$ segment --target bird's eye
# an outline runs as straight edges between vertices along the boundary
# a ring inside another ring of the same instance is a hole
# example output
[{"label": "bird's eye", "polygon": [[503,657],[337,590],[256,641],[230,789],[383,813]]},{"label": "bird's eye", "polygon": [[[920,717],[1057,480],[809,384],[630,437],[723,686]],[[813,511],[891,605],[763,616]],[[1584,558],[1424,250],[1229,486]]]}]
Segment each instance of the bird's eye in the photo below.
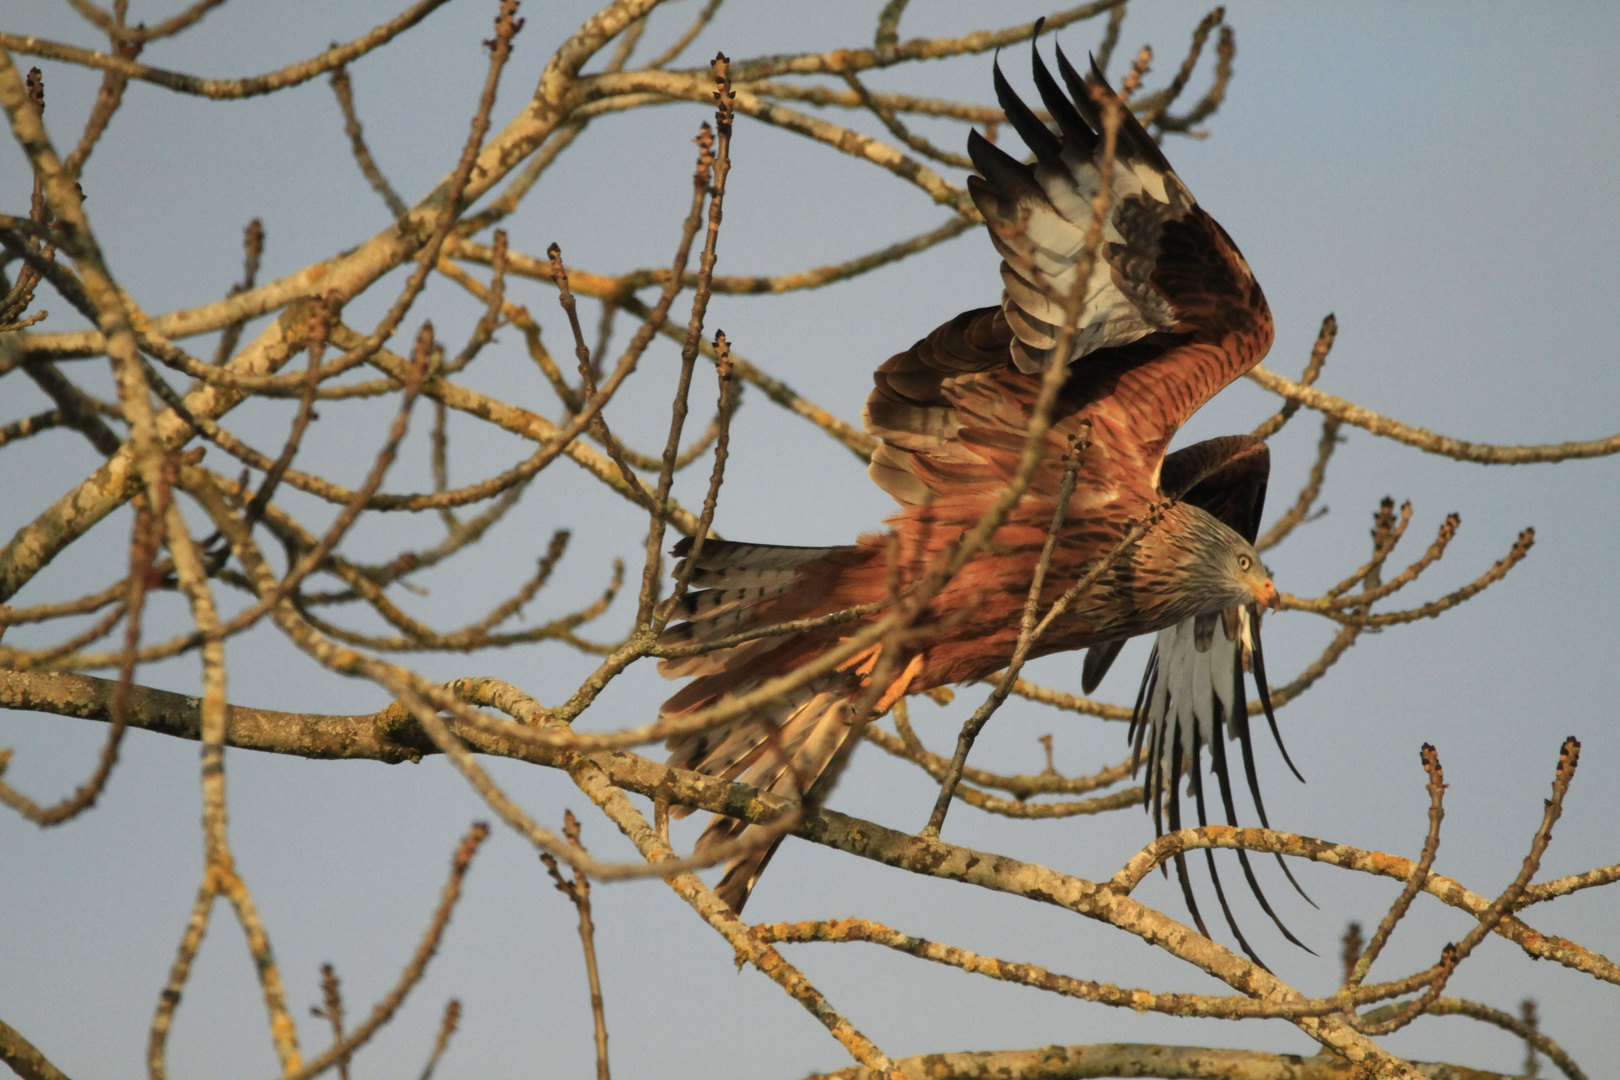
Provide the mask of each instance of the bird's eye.
[{"label": "bird's eye", "polygon": [[1240,555],[1238,562],[1240,570],[1246,572],[1251,568],[1251,559],[1246,555]]}]

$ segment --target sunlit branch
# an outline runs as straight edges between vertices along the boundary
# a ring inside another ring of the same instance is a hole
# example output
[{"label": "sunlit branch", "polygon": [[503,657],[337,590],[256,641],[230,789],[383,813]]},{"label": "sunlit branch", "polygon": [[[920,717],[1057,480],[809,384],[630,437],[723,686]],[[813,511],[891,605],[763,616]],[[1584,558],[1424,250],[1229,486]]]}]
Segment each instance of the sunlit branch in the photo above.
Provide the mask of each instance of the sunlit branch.
[{"label": "sunlit branch", "polygon": [[13,51],[112,72],[128,78],[151,83],[181,93],[217,100],[233,100],[275,92],[307,81],[371,52],[422,20],[447,0],[422,0],[399,15],[351,42],[333,47],[315,57],[263,75],[237,79],[207,79],[137,63],[132,60],[33,37],[0,32],[0,46]]},{"label": "sunlit branch", "polygon": [[1375,435],[1392,439],[1427,452],[1460,460],[1491,465],[1501,464],[1512,465],[1608,456],[1620,452],[1620,434],[1596,439],[1537,445],[1502,445],[1465,441],[1409,425],[1277,374],[1262,366],[1256,366],[1246,374],[1263,388],[1289,400],[1366,430]]}]

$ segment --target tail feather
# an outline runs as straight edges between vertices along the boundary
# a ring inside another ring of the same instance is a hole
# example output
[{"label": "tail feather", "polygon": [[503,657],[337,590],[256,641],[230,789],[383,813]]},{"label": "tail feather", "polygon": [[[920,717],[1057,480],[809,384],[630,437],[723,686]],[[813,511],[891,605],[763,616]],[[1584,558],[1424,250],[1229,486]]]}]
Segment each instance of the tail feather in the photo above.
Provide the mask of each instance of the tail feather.
[{"label": "tail feather", "polygon": [[[858,679],[839,675],[811,684],[812,691],[795,696],[799,704],[788,712],[779,705],[760,709],[714,731],[669,740],[672,764],[747,784],[766,792],[797,801],[816,791],[825,773],[854,732],[850,724],[852,699],[859,693]],[[738,913],[780,841],[731,857],[718,891]],[[694,850],[700,856],[711,852],[720,844],[758,834],[758,827],[718,814],[713,817]],[[681,807],[671,811],[681,817]]]},{"label": "tail feather", "polygon": [[[812,794],[851,736],[851,705],[863,684],[858,674],[832,671],[719,727],[668,740],[671,765],[743,783],[791,800]],[[671,625],[660,639],[663,644],[703,643],[779,622],[827,613],[847,604],[838,597],[842,573],[865,559],[858,546],[815,548],[763,545],[707,540],[689,575],[692,591],[683,598],[676,613],[686,621]],[[660,719],[676,719],[753,689],[809,660],[837,640],[836,636],[799,634],[754,640],[697,656],[663,660],[659,670],[666,678],[697,677],[664,703]],[[781,838],[731,857],[716,892],[739,913]],[[721,845],[759,835],[757,826],[716,814],[695,846],[697,855],[713,854]],[[683,540],[674,550],[686,566],[691,544]],[[674,807],[672,816],[684,816],[691,809]]]},{"label": "tail feather", "polygon": [[[782,842],[779,836],[774,842],[729,861],[722,877],[715,887],[716,894],[736,912],[740,914],[760,876]],[[734,819],[718,817],[705,832],[696,849],[699,856],[705,853],[705,841],[709,842],[710,850],[714,844],[739,838],[749,828]]]},{"label": "tail feather", "polygon": [[[822,547],[797,547],[708,540],[690,571],[689,590],[673,613],[684,621],[670,625],[660,641],[665,645],[710,641],[795,616],[778,611],[802,607],[807,595],[831,591],[824,586],[836,580],[838,570],[859,560],[858,546]],[[691,541],[686,537],[671,552],[679,558],[676,574],[688,572]]]}]

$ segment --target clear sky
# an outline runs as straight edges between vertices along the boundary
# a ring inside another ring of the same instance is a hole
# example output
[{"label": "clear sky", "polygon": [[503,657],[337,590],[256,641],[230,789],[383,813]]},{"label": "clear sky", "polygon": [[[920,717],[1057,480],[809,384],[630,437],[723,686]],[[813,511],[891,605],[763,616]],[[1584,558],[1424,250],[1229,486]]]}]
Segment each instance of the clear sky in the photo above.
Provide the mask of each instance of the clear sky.
[{"label": "clear sky", "polygon": [[[1269,367],[1297,376],[1324,315],[1336,312],[1341,332],[1320,386],[1403,421],[1478,442],[1541,444],[1620,431],[1620,370],[1608,321],[1620,300],[1615,174],[1620,168],[1620,7],[1597,5],[1235,3],[1226,9],[1239,46],[1230,96],[1203,140],[1171,139],[1164,149],[1194,194],[1239,243],[1265,289],[1278,325]],[[1427,825],[1419,744],[1437,745],[1450,787],[1437,871],[1493,895],[1518,872],[1566,733],[1583,739],[1583,762],[1540,878],[1620,860],[1620,730],[1616,724],[1620,460],[1504,468],[1448,462],[1348,427],[1323,495],[1330,512],[1268,557],[1282,590],[1316,595],[1364,559],[1371,513],[1385,494],[1414,502],[1414,525],[1394,564],[1415,558],[1451,510],[1464,522],[1445,560],[1402,597],[1434,598],[1477,576],[1533,524],[1537,546],[1508,579],[1445,618],[1371,634],[1281,720],[1303,787],[1264,749],[1268,807],[1278,828],[1415,857]],[[195,745],[134,732],[98,810],[50,833],[0,813],[0,1013],[74,1078],[142,1076],[146,1029],[196,887],[201,851]],[[390,220],[351,162],[331,91],[319,80],[268,99],[214,104],[137,83],[83,178],[88,212],[121,283],[149,313],[205,304],[239,274],[241,227],[265,221],[265,281],[367,240]],[[308,1052],[320,1050],[318,965],[335,962],[358,1015],[392,982],[432,909],[455,838],[488,812],[446,764],[312,763],[233,751],[228,757],[234,849],[266,919]],[[588,1075],[593,1046],[573,916],[522,839],[497,827],[426,982],[356,1067],[362,1075],[409,1075],[425,1057],[445,998],[462,998],[464,1022],[439,1076]],[[595,905],[616,1074],[788,1079],[848,1061],[817,1023],[754,970],[734,974],[731,950],[660,882],[600,886]],[[792,947],[788,956],[887,1054],[1150,1040],[1310,1053],[1313,1044],[1286,1022],[1237,1025],[1142,1016],[965,976],[864,945]],[[751,922],[864,916],[921,936],[1099,981],[1216,994],[1221,985],[1120,933],[1055,909],[904,874],[789,839],[750,902]],[[873,367],[960,310],[998,300],[997,257],[973,232],[857,281],[777,298],[716,296],[710,318],[745,356],[836,415],[857,423]],[[720,247],[720,273],[780,273],[842,260],[940,224],[946,213],[893,176],[742,118]],[[690,140],[706,109],[675,104],[597,120],[510,224],[513,246],[536,256],[557,240],[575,266],[606,274],[666,263],[689,191]],[[454,162],[482,77],[492,4],[458,0],[351,71],[372,151],[408,203],[426,193]],[[894,509],[849,453],[753,394],[739,414],[717,528],[727,538],[806,544],[848,542]],[[427,574],[411,609],[445,626],[509,593],[491,565],[526,573],[555,527],[575,530],[564,573],[528,611],[536,623],[599,593],[614,555],[636,560],[639,525],[558,464],[474,557]],[[142,61],[211,77],[265,72],[356,35],[394,11],[384,2],[229,4]],[[277,1071],[242,936],[219,910],[169,1043],[172,1076],[266,1077]],[[1490,939],[1447,991],[1510,1010],[1533,995],[1547,1030],[1596,1076],[1620,1056],[1620,990]],[[1319,958],[1291,949],[1249,904],[1240,915],[1278,975],[1310,994],[1337,986],[1339,937],[1348,919],[1376,925],[1398,886],[1306,865],[1296,872],[1321,908],[1310,909],[1271,874],[1272,898]],[[1110,875],[1152,835],[1140,812],[1036,823],[992,818],[958,805],[945,838],[1096,879]],[[878,5],[730,2],[682,62],[869,44]],[[385,704],[374,686],[329,678],[271,633],[258,632],[230,652],[230,700],[271,708],[359,714]],[[1124,756],[1124,728],[1013,701],[996,716],[973,761],[1009,772],[1038,771],[1049,731],[1061,771],[1086,773]],[[101,726],[0,712],[0,743],[17,751],[6,779],[43,800],[70,791],[93,767]],[[0,458],[0,536],[8,536],[96,465],[77,435],[50,431]],[[926,820],[933,785],[916,770],[865,747],[830,802],[835,809],[912,831]],[[431,676],[495,675],[554,703],[593,663],[552,645],[419,661]],[[1512,1072],[1523,1058],[1516,1039],[1462,1019],[1425,1019],[1387,1042],[1394,1052]],[[634,854],[562,774],[494,761],[490,769],[541,822],[582,811],[587,845],[604,858]],[[504,123],[590,5],[531,3],[495,118]],[[15,601],[65,599],[113,577],[128,521],[118,515]],[[1530,909],[1526,922],[1620,956],[1620,911],[1613,888]],[[608,418],[642,450],[659,443],[675,349],[659,344]],[[1132,7],[1119,54],[1153,43],[1156,87],[1172,72],[1204,7],[1171,1]],[[343,480],[358,477],[381,439],[381,411],[333,407],[308,444]],[[1462,914],[1421,898],[1374,977],[1416,971],[1469,928]],[[991,103],[989,55],[872,74],[871,86]],[[1044,7],[915,1],[900,36],[950,35],[1035,17]],[[545,401],[516,333],[507,330],[467,376],[472,384],[529,405]],[[1311,463],[1320,423],[1305,412],[1274,441],[1270,520],[1291,502]],[[1290,679],[1332,636],[1323,620],[1290,613],[1266,624],[1272,681]],[[44,62],[52,138],[71,147],[100,77]],[[1181,441],[1251,429],[1277,402],[1243,382],[1198,414]],[[648,667],[616,683],[593,717],[599,727],[645,723],[669,689]],[[97,46],[67,5],[35,1],[0,14],[3,29]],[[452,482],[490,474],[529,450],[462,426]],[[388,520],[355,534],[350,551],[376,555],[436,536],[437,522]],[[463,340],[478,311],[438,284],[418,306],[448,342]],[[913,711],[925,740],[944,748],[976,693],[945,712],[924,700]],[[565,332],[549,287],[513,282],[560,356]],[[0,210],[26,213],[26,160],[0,148]],[[426,438],[415,432],[388,489],[417,491],[427,478]],[[32,382],[0,382],[0,424],[45,407]],[[687,0],[655,16],[641,55],[660,50],[697,9]],[[141,681],[183,691],[198,685],[193,658],[143,669]],[[1128,704],[1146,650],[1132,647],[1100,693]],[[291,406],[239,420],[259,445],[278,445]],[[1035,680],[1077,691],[1077,656],[1036,664]],[[1174,883],[1152,879],[1137,895],[1182,918]],[[1057,35],[1072,57],[1097,47],[1097,21]],[[616,638],[632,615],[622,599],[591,635]],[[965,127],[917,122],[929,137],[958,150]],[[154,22],[183,5],[135,0],[130,18]],[[1015,86],[1030,87],[1021,47],[1002,56]],[[350,310],[357,325],[380,312],[381,293]],[[54,295],[49,329],[79,325]],[[178,600],[158,597],[155,619],[175,616]],[[696,504],[695,474],[676,493]]]}]

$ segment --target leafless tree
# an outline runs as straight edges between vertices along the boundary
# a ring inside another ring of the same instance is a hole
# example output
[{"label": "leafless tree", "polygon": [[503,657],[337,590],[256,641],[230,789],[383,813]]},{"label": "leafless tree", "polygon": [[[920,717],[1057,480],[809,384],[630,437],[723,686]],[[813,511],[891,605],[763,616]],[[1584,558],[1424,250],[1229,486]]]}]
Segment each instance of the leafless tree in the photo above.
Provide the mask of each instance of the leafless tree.
[{"label": "leafless tree", "polygon": [[[635,749],[726,722],[740,707],[730,701],[678,721],[626,722],[596,704],[621,673],[672,653],[660,640],[670,539],[711,535],[728,463],[730,420],[742,404],[811,425],[864,461],[874,441],[750,361],[705,319],[712,295],[789,294],[866,274],[975,230],[982,221],[956,175],[970,163],[920,132],[941,120],[999,130],[999,108],[882,89],[925,60],[989,52],[1031,39],[1027,23],[947,39],[901,38],[905,0],[883,6],[871,46],[679,66],[721,4],[707,0],[677,37],[643,38],[657,0],[614,0],[555,48],[531,97],[504,127],[492,121],[509,57],[529,42],[516,0],[493,0],[481,91],[452,171],[414,204],[400,195],[369,152],[348,67],[421,24],[444,0],[422,0],[374,30],[290,67],[248,78],[205,78],[143,63],[143,49],[191,33],[223,0],[202,0],[154,26],[129,23],[128,2],[69,1],[107,39],[104,51],[0,32],[0,102],[35,181],[1,218],[0,379],[36,385],[52,403],[33,415],[0,415],[0,447],[81,436],[102,459],[89,477],[65,468],[49,479],[60,497],[24,523],[0,553],[0,706],[106,724],[101,760],[69,795],[42,800],[26,795],[28,761],[16,761],[0,797],[13,812],[46,827],[89,813],[116,775],[124,733],[134,727],[200,743],[205,866],[149,1027],[148,1073],[167,1076],[169,1031],[218,900],[226,900],[248,944],[284,1080],[347,1069],[417,984],[435,954],[487,826],[474,826],[456,852],[440,903],[396,985],[357,1023],[347,1023],[337,975],[326,969],[319,1015],[333,1032],[326,1050],[307,1051],[265,921],[231,849],[226,747],[306,758],[398,762],[445,754],[501,825],[530,842],[577,910],[589,970],[599,1076],[605,1078],[612,1003],[596,975],[591,883],[658,876],[735,952],[819,1020],[856,1062],[843,1076],[1440,1076],[1390,1054],[1377,1040],[1425,1015],[1464,1015],[1511,1031],[1573,1078],[1581,1070],[1533,1020],[1445,994],[1452,973],[1491,934],[1582,976],[1620,984],[1620,967],[1582,944],[1533,929],[1527,909],[1620,878],[1620,865],[1534,881],[1580,756],[1573,737],[1546,761],[1551,794],[1540,822],[1524,821],[1522,874],[1482,893],[1434,872],[1446,788],[1437,751],[1422,749],[1430,803],[1427,838],[1415,859],[1269,829],[1208,826],[1166,833],[1105,879],[1087,880],[672,768]],[[265,230],[246,228],[242,277],[220,301],[158,313],[143,310],[144,283],[115,276],[99,245],[94,152],[134,81],[210,101],[271,95],[319,78],[331,81],[356,164],[386,206],[390,222],[366,242],[268,282],[259,278]],[[729,851],[695,860],[670,844],[670,805],[720,812],[859,858],[1105,921],[1229,985],[1226,996],[1126,988],[968,951],[861,918],[748,926],[697,875]],[[890,1058],[777,947],[808,942],[866,942],[971,973],[1095,1003],[1184,1017],[1285,1018],[1321,1045],[1312,1060],[1254,1051],[1115,1044]],[[1131,895],[1153,869],[1196,848],[1267,852],[1404,884],[1368,941],[1348,939],[1340,989],[1317,999]],[[545,174],[599,118],[674,101],[708,103],[716,115],[698,131],[688,209],[668,264],[612,275],[590,272],[591,251],[523,251],[502,228],[543,191]],[[762,125],[887,172],[948,213],[940,226],[831,265],[757,278],[719,273],[728,173]],[[1457,535],[1454,515],[1402,569],[1390,564],[1414,516],[1388,499],[1376,508],[1370,551],[1317,596],[1285,596],[1282,606],[1335,624],[1322,656],[1270,691],[1279,708],[1313,688],[1366,632],[1443,615],[1514,571],[1534,541],[1528,529],[1462,588],[1396,608]],[[1349,427],[1464,463],[1527,464],[1616,454],[1620,436],[1538,447],[1468,443],[1378,414],[1317,388],[1338,327],[1329,315],[1297,380],[1262,366],[1249,377],[1279,400],[1255,432],[1269,438],[1306,411],[1321,416],[1319,451],[1308,482],[1261,538],[1262,551],[1285,542],[1316,512],[1327,467]],[[637,513],[620,553],[635,551],[633,616],[616,605],[626,569],[617,563],[592,602],[520,625],[559,573],[586,575],[564,521],[539,559],[487,539],[540,475],[565,458],[592,483],[566,510],[578,520]],[[1190,29],[1190,42],[1156,84],[1149,56],[1116,57],[1125,4],[1099,0],[1048,17],[1048,30],[1096,19],[1098,64],[1147,76],[1131,107],[1164,140],[1203,134],[1234,77],[1235,35],[1218,8]],[[968,767],[955,798],[1014,821],[1092,815],[1140,804],[1128,764],[1068,777],[1049,768],[1020,776]],[[281,712],[231,703],[226,672],[259,662],[245,635],[269,625],[303,657],[298,679],[365,679],[392,701],[372,716]],[[573,784],[639,851],[640,861],[612,863],[587,853],[574,820],[560,833],[540,822],[481,763],[492,756],[530,764],[553,784]],[[477,654],[521,647],[592,655],[596,670],[551,703],[478,671]],[[75,147],[52,141],[42,121],[52,88],[22,56],[98,70],[104,82]],[[619,402],[640,390],[662,338],[678,344],[678,383],[658,450],[616,422]],[[1469,914],[1473,929],[1438,956],[1385,951],[1410,905],[1437,901]],[[508,589],[492,609],[464,611],[455,595],[411,599],[422,574],[460,560]],[[943,779],[949,762],[923,743],[902,702],[864,735],[907,767]],[[530,364],[553,400],[511,400],[476,389],[481,367]],[[312,428],[348,423],[370,442],[372,459],[357,483],[350,461],[304,447]],[[1117,722],[1132,710],[1017,679],[1012,693],[1063,712]],[[474,299],[481,314],[463,340],[444,340],[427,319],[450,285]],[[431,489],[390,491],[391,467],[427,426]],[[25,1078],[62,1075],[22,1034],[0,1023],[0,1056]],[[200,697],[148,686],[141,670],[174,658],[201,667]],[[100,570],[88,543],[127,523],[127,564]],[[439,1062],[462,1011],[450,1002],[424,1076]],[[684,506],[671,495],[684,471],[698,469],[702,502]],[[387,523],[404,514],[439,525],[430,543]],[[470,453],[451,455],[463,445],[508,445],[527,444],[514,460]],[[104,356],[116,380],[113,399],[81,372]],[[869,645],[902,624],[903,604],[861,632]],[[454,654],[460,678],[430,676],[423,654]],[[152,614],[163,593],[184,598],[184,619]],[[1380,954],[1405,974],[1368,982]],[[809,675],[766,688],[785,696]],[[279,446],[252,441],[278,424]],[[213,334],[212,357],[187,350]],[[518,304],[519,291],[561,304]],[[861,133],[872,117],[888,137]]]}]

